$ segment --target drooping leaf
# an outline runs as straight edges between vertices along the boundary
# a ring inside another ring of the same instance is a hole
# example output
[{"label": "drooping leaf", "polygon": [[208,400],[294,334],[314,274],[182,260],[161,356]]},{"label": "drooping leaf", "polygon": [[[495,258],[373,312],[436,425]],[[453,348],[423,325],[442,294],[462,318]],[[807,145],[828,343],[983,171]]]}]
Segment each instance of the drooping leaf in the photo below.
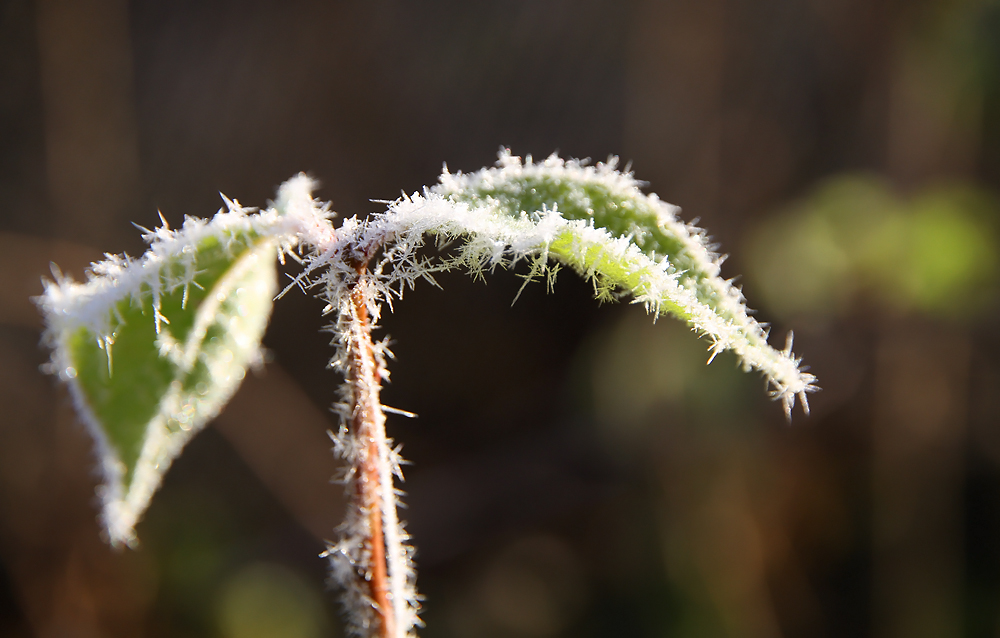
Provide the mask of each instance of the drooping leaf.
[{"label": "drooping leaf", "polygon": [[[644,194],[631,174],[617,171],[617,159],[593,166],[574,160],[564,160],[554,155],[536,164],[529,156],[525,161],[503,150],[496,167],[469,174],[443,174],[439,185],[430,190],[432,195],[444,195],[449,201],[492,211],[513,220],[532,222],[535,249],[542,257],[567,265],[594,281],[598,296],[606,298],[625,292],[656,314],[670,314],[684,321],[710,341],[711,357],[726,349],[736,353],[746,367],[762,371],[773,386],[773,395],[782,401],[787,415],[797,397],[807,411],[806,394],[815,390],[814,377],[800,369],[798,360],[791,354],[791,338],[782,352],[767,345],[767,331],[749,315],[741,291],[721,276],[721,259],[713,252],[702,229],[678,220],[679,208],[663,202],[654,194]],[[514,250],[529,255],[526,243],[513,241]]]},{"label": "drooping leaf", "polygon": [[250,215],[232,202],[228,212],[220,212],[211,222],[189,219],[177,233],[164,228],[146,233],[152,247],[139,261],[117,256],[93,266],[88,283],[50,282],[40,302],[48,322],[46,338],[54,349],[51,367],[68,383],[78,411],[95,440],[104,482],[99,489],[103,506],[102,517],[112,544],[131,543],[135,540],[134,528],[170,465],[187,441],[220,411],[259,356],[259,344],[269,317],[276,288],[275,255],[281,236],[274,233],[277,212]]}]

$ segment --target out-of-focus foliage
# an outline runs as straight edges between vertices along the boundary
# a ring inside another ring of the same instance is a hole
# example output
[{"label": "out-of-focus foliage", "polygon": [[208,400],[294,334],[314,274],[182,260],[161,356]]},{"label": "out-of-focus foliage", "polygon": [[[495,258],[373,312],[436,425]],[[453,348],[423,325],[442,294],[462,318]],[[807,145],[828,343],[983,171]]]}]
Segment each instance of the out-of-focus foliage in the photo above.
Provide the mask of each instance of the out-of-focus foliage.
[{"label": "out-of-focus foliage", "polygon": [[759,391],[755,379],[742,374],[734,357],[726,352],[706,367],[705,342],[666,322],[643,323],[640,313],[626,313],[612,328],[593,335],[593,360],[590,366],[591,388],[595,418],[605,426],[610,439],[628,442],[637,427],[659,427],[665,419],[678,422],[690,420],[713,422],[736,420],[751,406]]},{"label": "out-of-focus foliage", "polygon": [[288,568],[279,564],[257,563],[245,567],[231,576],[224,586],[218,603],[217,620],[222,636],[228,638],[320,638],[329,632],[324,612],[323,603],[317,592],[310,588],[303,578]]},{"label": "out-of-focus foliage", "polygon": [[898,196],[884,180],[871,176],[847,175],[828,180],[798,202],[761,222],[750,238],[750,277],[763,293],[767,307],[786,319],[801,315],[837,316],[854,310],[859,303],[871,303],[901,312],[916,311],[949,318],[969,318],[983,311],[996,296],[998,275],[998,242],[994,223],[999,205],[989,192],[967,185],[927,188],[908,198]]}]

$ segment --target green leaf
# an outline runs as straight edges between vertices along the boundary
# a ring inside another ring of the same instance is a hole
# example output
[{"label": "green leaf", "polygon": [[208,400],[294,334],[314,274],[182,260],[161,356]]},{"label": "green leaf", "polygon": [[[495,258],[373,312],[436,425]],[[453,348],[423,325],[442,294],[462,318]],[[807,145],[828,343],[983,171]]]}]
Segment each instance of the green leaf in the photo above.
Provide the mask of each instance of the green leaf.
[{"label": "green leaf", "polygon": [[[626,238],[648,257],[667,260],[680,283],[695,294],[698,301],[711,307],[715,313],[728,320],[741,320],[742,306],[727,304],[730,286],[719,278],[719,263],[706,244],[702,230],[679,221],[676,217],[677,207],[664,203],[656,197],[642,194],[631,174],[616,172],[614,163],[589,167],[551,157],[541,164],[533,164],[529,156],[526,166],[501,155],[501,167],[465,177],[446,176],[445,186],[440,190],[453,200],[475,206],[488,206],[512,216],[525,212],[557,211],[563,219],[585,221],[617,238]],[[550,255],[579,270],[598,274],[610,284],[634,292],[639,282],[636,273],[608,260],[602,260],[602,251],[594,246],[589,254],[580,253],[574,240],[568,232],[548,245]],[[664,299],[663,309],[685,320],[691,319],[691,314],[680,304]]]},{"label": "green leaf", "polygon": [[418,210],[431,207],[438,197],[459,208],[450,216],[442,209],[430,213],[443,221],[446,235],[470,237],[457,261],[478,275],[483,269],[503,263],[503,249],[513,254],[513,260],[534,259],[531,276],[554,272],[547,262],[551,258],[593,281],[599,298],[616,298],[626,293],[656,314],[670,314],[682,320],[708,339],[712,358],[726,349],[736,353],[745,367],[760,370],[772,385],[772,396],[782,401],[787,415],[797,397],[807,412],[806,394],[815,390],[815,377],[803,371],[791,350],[791,336],[780,351],[767,344],[767,329],[750,317],[741,291],[720,275],[721,260],[713,251],[703,231],[677,218],[679,209],[643,192],[631,173],[616,171],[617,159],[593,166],[552,156],[537,164],[529,156],[523,161],[503,149],[497,167],[469,174],[443,172],[439,184],[428,191],[425,199],[415,196],[392,203],[390,213],[406,221]]},{"label": "green leaf", "polygon": [[49,338],[56,347],[52,363],[68,382],[79,411],[96,440],[104,476],[102,516],[112,543],[134,543],[134,527],[161,481],[163,475],[187,441],[221,410],[259,355],[259,343],[268,320],[276,289],[275,240],[259,233],[238,207],[235,212],[220,213],[211,224],[192,220],[177,234],[163,228],[148,235],[156,239],[146,256],[136,262],[115,258],[94,266],[95,273],[87,284],[50,285],[42,302],[49,319]]}]

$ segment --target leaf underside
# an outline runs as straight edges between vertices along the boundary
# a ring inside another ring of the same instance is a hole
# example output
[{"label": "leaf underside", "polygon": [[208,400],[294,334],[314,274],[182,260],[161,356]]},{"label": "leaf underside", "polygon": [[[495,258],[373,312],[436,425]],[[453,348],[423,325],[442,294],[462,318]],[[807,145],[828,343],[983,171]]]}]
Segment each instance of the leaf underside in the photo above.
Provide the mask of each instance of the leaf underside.
[{"label": "leaf underside", "polygon": [[107,329],[99,334],[84,324],[67,333],[62,342],[69,381],[77,402],[97,441],[105,476],[103,517],[113,543],[134,542],[134,527],[171,462],[186,442],[222,409],[258,355],[259,343],[269,317],[276,284],[273,242],[248,234],[226,237],[206,236],[184,254],[163,262],[156,277],[120,299],[110,309]]}]

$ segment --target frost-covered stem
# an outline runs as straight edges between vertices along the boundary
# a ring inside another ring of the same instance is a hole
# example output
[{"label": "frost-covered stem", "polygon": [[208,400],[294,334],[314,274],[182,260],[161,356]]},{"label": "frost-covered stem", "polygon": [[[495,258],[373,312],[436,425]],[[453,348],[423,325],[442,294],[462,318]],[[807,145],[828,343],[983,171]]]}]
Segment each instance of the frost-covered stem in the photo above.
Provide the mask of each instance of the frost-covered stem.
[{"label": "frost-covered stem", "polygon": [[[359,280],[351,292],[352,325],[355,333],[348,341],[349,357],[347,382],[351,384],[353,399],[351,422],[353,433],[364,450],[362,467],[357,475],[356,496],[368,518],[368,537],[365,542],[370,554],[368,581],[372,600],[380,617],[379,638],[396,638],[396,626],[394,610],[390,600],[390,589],[386,558],[385,537],[383,530],[383,511],[386,501],[383,497],[384,478],[382,468],[388,452],[384,425],[385,419],[379,396],[381,384],[380,363],[375,356],[371,335],[371,321],[368,313],[363,282],[365,272],[363,268],[359,270]],[[392,490],[390,469],[388,487]]]},{"label": "frost-covered stem", "polygon": [[[305,270],[293,285],[323,285],[321,296],[329,303],[323,313],[335,312],[338,319],[329,329],[336,335],[337,355],[330,364],[345,377],[335,409],[342,419],[337,433],[332,434],[335,453],[345,461],[343,481],[353,504],[339,529],[340,537],[325,553],[331,563],[331,580],[342,587],[348,634],[361,638],[414,638],[413,627],[418,624],[419,598],[415,590],[411,548],[406,543],[408,538],[396,514],[399,501],[395,478],[402,480],[400,456],[385,432],[385,410],[380,401],[381,383],[388,379],[386,344],[373,342],[372,335],[385,293],[381,280],[381,262],[371,268],[373,257],[387,249],[387,235],[360,236],[357,219],[346,220],[342,228],[334,230],[311,196],[312,181],[303,175],[286,183],[279,192],[277,208],[285,212],[295,236],[308,247]],[[311,279],[315,270],[327,271],[320,277]]]}]

